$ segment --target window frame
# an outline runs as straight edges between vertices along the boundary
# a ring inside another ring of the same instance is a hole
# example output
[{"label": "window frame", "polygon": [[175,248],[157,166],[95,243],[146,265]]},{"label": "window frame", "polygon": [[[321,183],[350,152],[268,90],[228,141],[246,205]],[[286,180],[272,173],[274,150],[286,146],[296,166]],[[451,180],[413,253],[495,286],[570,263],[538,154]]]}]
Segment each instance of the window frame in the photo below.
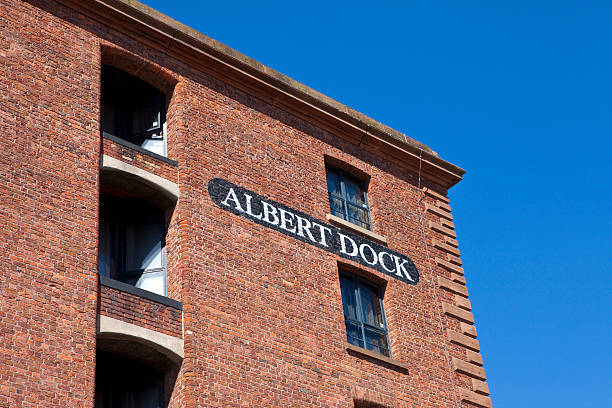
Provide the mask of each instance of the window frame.
[{"label": "window frame", "polygon": [[[332,197],[342,201],[342,208],[343,212],[341,218],[350,223],[365,229],[372,231],[372,222],[370,212],[367,188],[367,184],[365,181],[351,173],[332,165],[325,165],[326,178],[326,186],[328,194],[328,198],[331,215],[338,216],[332,208]],[[355,180],[358,186],[364,192],[364,206],[359,208],[366,211],[367,219],[367,226],[361,225],[354,222],[350,219],[348,212],[349,205],[358,206],[357,204],[349,200],[345,184],[348,178],[349,183],[351,180]],[[342,197],[332,193],[327,185],[329,181],[329,170],[337,172],[338,176]]]},{"label": "window frame", "polygon": [[[342,307],[345,323],[346,341],[350,344],[381,355],[392,359],[391,345],[389,335],[389,331],[384,306],[384,289],[379,285],[356,274],[343,270],[339,270],[339,280],[340,286]],[[376,294],[379,300],[382,322],[384,329],[372,325],[367,323],[362,308],[361,294],[360,287],[360,282],[376,289]],[[344,301],[342,297],[342,283],[341,278],[351,279],[354,285],[356,309],[355,312],[359,321],[346,316]],[[377,351],[367,348],[367,344],[365,332],[366,327],[371,330],[385,335],[387,346],[386,350],[389,354],[384,354]],[[349,341],[349,334],[346,328],[347,322],[359,326],[362,338],[355,340],[363,342],[363,345],[355,344]]]}]

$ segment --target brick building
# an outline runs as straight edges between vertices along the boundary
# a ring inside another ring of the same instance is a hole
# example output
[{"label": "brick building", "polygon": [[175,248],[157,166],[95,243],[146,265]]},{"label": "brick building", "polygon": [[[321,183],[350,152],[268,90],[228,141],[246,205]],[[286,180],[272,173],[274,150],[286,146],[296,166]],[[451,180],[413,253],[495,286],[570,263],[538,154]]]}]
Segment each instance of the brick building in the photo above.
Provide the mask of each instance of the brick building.
[{"label": "brick building", "polygon": [[465,171],[443,160],[429,148],[133,0],[0,0],[0,220],[0,407],[482,407],[491,406],[446,190],[459,181]]}]

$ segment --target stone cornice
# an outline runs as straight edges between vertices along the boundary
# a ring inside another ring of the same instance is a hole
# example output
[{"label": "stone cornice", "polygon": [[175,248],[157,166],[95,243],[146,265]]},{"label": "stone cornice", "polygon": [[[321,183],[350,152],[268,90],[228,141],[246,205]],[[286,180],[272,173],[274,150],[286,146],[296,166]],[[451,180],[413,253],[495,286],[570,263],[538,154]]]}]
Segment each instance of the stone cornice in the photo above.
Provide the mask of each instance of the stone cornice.
[{"label": "stone cornice", "polygon": [[464,170],[442,159],[427,146],[366,116],[272,69],[137,1],[131,0],[56,0],[70,8],[183,62],[234,86],[239,89],[338,136],[349,140],[364,149],[400,163],[414,171],[422,170],[422,176],[448,189],[461,180]]}]

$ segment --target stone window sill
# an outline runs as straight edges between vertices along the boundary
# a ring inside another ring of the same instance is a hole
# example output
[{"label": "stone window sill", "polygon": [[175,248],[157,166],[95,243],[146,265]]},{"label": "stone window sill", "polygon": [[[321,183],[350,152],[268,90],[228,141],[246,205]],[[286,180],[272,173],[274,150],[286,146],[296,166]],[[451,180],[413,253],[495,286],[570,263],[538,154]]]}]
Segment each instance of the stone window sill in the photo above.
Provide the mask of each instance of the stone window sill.
[{"label": "stone window sill", "polygon": [[342,227],[366,237],[383,244],[387,246],[387,240],[385,237],[366,229],[352,223],[341,218],[331,214],[327,214],[326,217],[327,221],[337,226]]},{"label": "stone window sill", "polygon": [[346,343],[345,346],[347,351],[353,352],[385,363],[395,367],[404,371],[408,371],[408,365],[400,361],[390,358],[378,353],[359,347],[349,343]]}]

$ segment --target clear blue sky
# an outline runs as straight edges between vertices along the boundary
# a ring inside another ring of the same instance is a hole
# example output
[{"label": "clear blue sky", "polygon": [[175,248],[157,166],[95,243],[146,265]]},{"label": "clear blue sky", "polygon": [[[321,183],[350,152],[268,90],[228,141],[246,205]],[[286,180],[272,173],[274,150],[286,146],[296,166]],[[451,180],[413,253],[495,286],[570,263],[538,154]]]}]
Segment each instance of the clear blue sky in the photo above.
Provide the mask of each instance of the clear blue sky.
[{"label": "clear blue sky", "polygon": [[612,227],[611,159],[612,151],[612,3],[601,1],[488,1],[318,2],[245,2],[240,0],[221,2],[144,0],[147,4],[267,65],[430,146],[445,159],[468,170],[464,180],[450,191],[459,241],[495,408],[555,407],[612,407],[612,248],[609,237]]}]

